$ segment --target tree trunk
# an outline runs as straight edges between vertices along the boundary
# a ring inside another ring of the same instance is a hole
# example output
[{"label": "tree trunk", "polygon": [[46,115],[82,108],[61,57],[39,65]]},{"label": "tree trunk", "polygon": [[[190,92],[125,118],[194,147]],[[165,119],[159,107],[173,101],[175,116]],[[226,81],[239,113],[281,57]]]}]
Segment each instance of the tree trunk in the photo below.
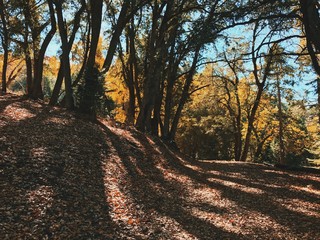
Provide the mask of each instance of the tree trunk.
[{"label": "tree trunk", "polygon": [[101,26],[102,14],[103,0],[90,0],[90,4],[91,8],[90,10],[91,18],[91,25],[92,27],[91,38],[89,56],[87,62],[87,66],[85,76],[85,84],[84,88],[87,93],[81,100],[80,105],[80,111],[89,115],[89,116],[93,121],[96,117],[95,106],[95,96],[97,88],[99,74],[98,70],[95,65],[96,53],[100,34]]},{"label": "tree trunk", "polygon": [[105,59],[103,66],[103,73],[107,73],[111,65],[113,57],[116,51],[116,48],[119,42],[119,39],[123,30],[128,22],[127,15],[129,9],[130,1],[124,1],[118,18],[117,23],[114,29],[116,29],[115,30],[110,41],[110,42],[106,58]]},{"label": "tree trunk", "polygon": [[157,88],[158,88],[160,83],[160,79],[159,72],[156,73],[156,61],[155,57],[157,53],[156,45],[158,25],[158,11],[159,7],[157,3],[156,3],[153,9],[152,24],[151,32],[147,41],[147,48],[144,65],[144,78],[143,97],[141,107],[137,118],[136,125],[137,129],[144,131],[151,131],[151,121],[152,111],[154,107],[155,100]]},{"label": "tree trunk", "polygon": [[[51,105],[55,105],[57,104],[62,85],[65,73],[64,72],[64,66],[63,59],[61,59],[59,70],[57,78],[49,104]],[[80,26],[80,22],[82,13],[86,10],[86,5],[85,1],[81,1],[82,4],[80,8],[75,15],[73,29],[70,38],[68,42],[68,54],[70,54],[71,49],[75,39],[76,34]],[[79,82],[81,77],[83,74],[86,63],[88,50],[88,46],[85,51],[84,57],[83,64],[76,80],[72,83],[72,87],[73,87]],[[61,102],[66,102],[66,95]],[[87,43],[90,40],[88,39]]]},{"label": "tree trunk", "polygon": [[[160,79],[160,73],[153,68],[151,68],[155,70],[153,72],[150,68],[145,77],[144,95],[143,98],[142,102],[142,106],[139,113],[136,124],[137,129],[141,130],[142,131],[151,131],[151,123],[152,111],[153,111],[156,98],[158,95],[158,91]],[[155,66],[155,65],[154,61],[151,61],[150,66]]]},{"label": "tree trunk", "polygon": [[1,88],[2,93],[6,93],[7,91],[7,75],[8,59],[8,50],[7,45],[8,47],[8,41],[4,40],[2,45],[3,45],[4,52],[3,57],[2,75],[2,90]]},{"label": "tree trunk", "polygon": [[[171,40],[166,40],[165,36],[169,35],[168,30],[169,17],[172,10],[171,6],[172,2],[167,6],[167,1],[160,4],[156,1],[155,2],[152,14],[152,28],[147,43],[147,48],[144,66],[145,71],[144,88],[143,98],[142,103],[137,120],[136,125],[137,128],[143,131],[154,131],[158,132],[158,126],[160,122],[158,110],[161,111],[155,105],[157,101],[161,100],[160,107],[161,108],[162,101],[161,90],[161,82],[163,75],[160,73],[163,71],[164,65],[167,60],[168,50],[167,50]],[[165,7],[167,7],[164,16],[162,17],[161,13]]]},{"label": "tree trunk", "polygon": [[303,15],[303,22],[305,29],[307,39],[314,45],[318,53],[320,50],[320,28],[319,30],[320,24],[320,19],[318,10],[320,5],[319,4],[317,0],[300,0],[300,3],[301,11]]},{"label": "tree trunk", "polygon": [[[303,24],[305,29],[307,44],[307,48],[311,58],[314,69],[320,78],[320,67],[318,58],[315,52],[320,52],[320,19],[318,9],[319,9],[319,5],[318,1],[314,0],[300,0],[300,9],[302,13],[303,17]],[[317,83],[318,105],[318,120],[320,125],[320,81],[318,77]],[[315,46],[316,51],[314,49]]]},{"label": "tree trunk", "polygon": [[180,61],[178,60],[175,61],[175,54],[176,56],[175,49],[175,41],[172,41],[171,48],[169,56],[168,73],[167,79],[166,94],[165,99],[163,127],[162,134],[162,138],[166,140],[167,139],[169,138],[170,127],[170,123],[172,116],[173,93],[173,89],[174,85],[177,75],[177,73]]},{"label": "tree trunk", "polygon": [[24,31],[23,36],[24,40],[23,44],[23,48],[25,56],[26,68],[26,92],[27,96],[31,96],[33,87],[33,71],[31,55],[30,51],[29,38],[29,28],[31,25],[31,16],[28,4],[30,4],[27,2],[23,2],[23,13],[25,18],[24,27]]},{"label": "tree trunk", "polygon": [[73,96],[72,92],[72,88],[71,81],[72,83],[71,75],[71,71],[69,55],[69,50],[68,37],[66,28],[63,17],[63,13],[62,6],[61,2],[56,2],[57,17],[58,21],[58,26],[61,40],[62,44],[62,59],[64,78],[65,85],[66,99],[66,108],[71,110],[74,106]]},{"label": "tree trunk", "polygon": [[242,161],[246,161],[247,159],[248,154],[250,145],[251,137],[254,126],[253,125],[255,118],[255,116],[259,106],[263,90],[263,87],[259,87],[258,90],[257,95],[255,99],[254,104],[248,117],[248,126],[243,149],[240,160]]},{"label": "tree trunk", "polygon": [[196,71],[196,68],[199,58],[201,46],[198,45],[196,48],[195,53],[191,67],[186,79],[181,98],[179,104],[172,122],[170,132],[168,138],[168,140],[174,140],[177,131],[178,125],[181,115],[183,108],[189,96],[189,91],[193,78],[194,75]]},{"label": "tree trunk", "polygon": [[240,161],[242,148],[242,139],[241,126],[242,128],[241,119],[241,107],[239,104],[238,108],[238,112],[236,118],[236,124],[235,141],[235,159],[236,161]]},{"label": "tree trunk", "polygon": [[155,97],[155,102],[153,111],[153,115],[152,122],[151,131],[154,136],[159,136],[159,126],[162,125],[161,120],[161,109],[163,97],[164,91],[164,80],[162,80],[161,86],[159,86],[160,89],[158,94],[157,95],[156,99]]},{"label": "tree trunk", "polygon": [[52,106],[56,105],[58,101],[59,97],[59,95],[63,81],[64,74],[63,69],[64,63],[63,65],[63,60],[61,60],[59,69],[56,82],[55,83],[54,87],[49,103]]},{"label": "tree trunk", "polygon": [[129,74],[128,78],[129,82],[128,81],[129,97],[129,107],[126,122],[131,125],[134,125],[135,118],[136,98],[137,98],[139,105],[141,102],[141,100],[139,88],[135,90],[135,86],[139,87],[138,86],[137,62],[136,56],[135,41],[135,39],[134,20],[132,17],[131,24],[128,28],[129,54]]},{"label": "tree trunk", "polygon": [[[33,87],[32,65],[32,61],[30,55],[29,46],[30,45],[26,42],[25,41],[24,46],[25,59],[26,65],[26,78],[27,76],[26,83],[26,95],[29,96],[31,95]],[[24,40],[26,41],[28,40]]]},{"label": "tree trunk", "polygon": [[320,79],[318,76],[317,83],[317,89],[318,99],[317,97],[318,103],[318,122],[320,125]]},{"label": "tree trunk", "polygon": [[8,65],[9,45],[9,35],[7,26],[7,22],[5,14],[5,8],[3,0],[1,0],[0,3],[0,11],[2,26],[2,32],[3,30],[2,37],[2,45],[4,53],[3,52],[3,57],[2,76],[2,93],[6,93],[7,91],[7,69]]},{"label": "tree trunk", "polygon": [[242,139],[241,128],[240,130],[239,125],[241,126],[241,122],[240,125],[238,122],[238,118],[237,116],[236,125],[237,126],[235,130],[236,130],[235,135],[235,161],[240,161],[241,156],[242,144]]},{"label": "tree trunk", "polygon": [[253,106],[249,114],[248,118],[248,122],[246,135],[242,154],[240,160],[242,161],[246,161],[248,155],[250,144],[252,132],[254,128],[253,124],[255,119],[256,113],[258,109],[264,88],[268,77],[269,77],[271,65],[272,63],[275,44],[269,49],[269,54],[267,55],[271,55],[266,59],[266,64],[262,78],[260,80],[258,73],[259,72],[257,64],[257,58],[255,55],[255,42],[257,37],[258,23],[256,23],[253,34],[252,53],[252,60],[254,71],[253,69],[253,74],[255,79],[255,83],[258,89]]},{"label": "tree trunk", "polygon": [[126,117],[125,121],[128,125],[132,125],[134,124],[135,116],[135,103],[134,74],[134,67],[132,62],[133,56],[134,55],[136,54],[132,49],[131,45],[135,43],[131,43],[130,32],[130,27],[128,27],[127,29],[126,44],[127,48],[126,50],[126,54],[130,56],[129,57],[127,61],[125,61],[122,48],[120,42],[119,47],[119,57],[121,61],[122,67],[122,73],[127,89],[128,87],[129,96],[129,100],[128,104],[125,104],[125,111]]},{"label": "tree trunk", "polygon": [[283,165],[285,165],[285,150],[283,138],[283,124],[282,103],[281,94],[280,81],[278,76],[277,79],[276,84],[277,90],[278,106],[279,130],[279,140],[280,154],[279,163]]},{"label": "tree trunk", "polygon": [[25,57],[26,71],[26,95],[29,96],[31,95],[33,86],[33,78],[32,63],[31,54],[29,49],[28,36],[28,27],[26,24],[25,28],[24,37],[23,48]]},{"label": "tree trunk", "polygon": [[40,50],[34,60],[34,82],[33,86],[32,97],[35,99],[43,99],[42,81],[43,75],[44,59],[45,53],[56,31],[56,22],[54,13],[54,9],[53,5],[52,0],[48,0],[48,4],[50,12],[51,28],[47,35],[46,36],[41,46]]}]

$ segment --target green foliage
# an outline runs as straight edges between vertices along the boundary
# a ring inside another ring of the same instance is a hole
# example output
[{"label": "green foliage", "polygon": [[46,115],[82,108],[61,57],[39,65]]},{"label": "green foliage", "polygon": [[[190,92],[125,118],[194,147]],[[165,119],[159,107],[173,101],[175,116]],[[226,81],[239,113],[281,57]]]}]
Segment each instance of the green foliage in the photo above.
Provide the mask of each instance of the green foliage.
[{"label": "green foliage", "polygon": [[106,92],[104,80],[104,76],[100,74],[97,68],[94,68],[92,74],[86,73],[84,78],[80,82],[76,91],[75,92],[76,105],[81,112],[89,115],[94,118],[98,115],[103,116],[108,115],[114,107],[114,102],[110,98],[106,96]]},{"label": "green foliage", "polygon": [[11,84],[9,88],[10,90],[11,91],[17,93],[21,93],[25,94],[26,92],[26,79],[24,78],[20,78],[18,79]]},{"label": "green foliage", "polygon": [[[305,149],[302,149],[302,151],[299,151],[287,152],[285,156],[285,163],[288,165],[293,166],[297,166],[306,165],[307,163],[307,159],[313,156],[312,155],[311,153]],[[275,164],[279,163],[279,153],[280,149],[279,147],[279,143],[277,139],[275,139],[265,147],[265,149],[262,154],[261,158],[263,162],[267,162]]]},{"label": "green foliage", "polygon": [[52,94],[52,93],[54,86],[55,81],[53,79],[46,77],[44,77],[43,82],[43,90],[44,96],[45,98],[49,98]]}]

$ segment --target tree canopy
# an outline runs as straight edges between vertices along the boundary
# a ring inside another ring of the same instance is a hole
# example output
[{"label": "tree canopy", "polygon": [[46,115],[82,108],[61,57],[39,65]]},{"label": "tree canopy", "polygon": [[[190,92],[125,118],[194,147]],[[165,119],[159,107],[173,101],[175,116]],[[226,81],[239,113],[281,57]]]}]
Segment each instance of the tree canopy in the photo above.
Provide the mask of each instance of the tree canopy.
[{"label": "tree canopy", "polygon": [[[0,0],[1,78],[1,92],[20,92],[33,99],[43,99],[51,104],[77,110],[93,119],[108,115],[115,120],[160,137],[168,144],[178,147],[187,154],[195,158],[231,159],[246,161],[270,161],[282,164],[296,164],[305,163],[307,159],[319,157],[320,91],[320,63],[318,56],[320,49],[320,33],[319,0],[266,1],[178,0],[169,1],[163,0],[110,1],[96,0],[85,0],[65,1],[61,0],[19,1]],[[308,88],[309,93],[303,91],[301,86]]]}]

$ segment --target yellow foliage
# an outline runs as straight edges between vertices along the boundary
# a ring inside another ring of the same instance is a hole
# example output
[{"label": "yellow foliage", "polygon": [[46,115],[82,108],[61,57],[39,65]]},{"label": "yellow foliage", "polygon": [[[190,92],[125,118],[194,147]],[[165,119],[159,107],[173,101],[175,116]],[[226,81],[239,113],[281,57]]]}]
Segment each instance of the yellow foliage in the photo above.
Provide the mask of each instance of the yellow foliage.
[{"label": "yellow foliage", "polygon": [[60,60],[55,56],[45,57],[45,62],[44,76],[46,76],[50,78],[56,78],[56,75],[57,77],[60,66]]},{"label": "yellow foliage", "polygon": [[116,106],[112,113],[114,116],[115,120],[121,122],[125,122],[126,116],[126,114],[125,107],[129,100],[129,95],[128,90],[124,82],[123,77],[121,71],[121,65],[119,61],[118,61],[111,67],[109,71],[105,81],[106,83],[106,89],[108,89],[108,96],[115,102]]}]

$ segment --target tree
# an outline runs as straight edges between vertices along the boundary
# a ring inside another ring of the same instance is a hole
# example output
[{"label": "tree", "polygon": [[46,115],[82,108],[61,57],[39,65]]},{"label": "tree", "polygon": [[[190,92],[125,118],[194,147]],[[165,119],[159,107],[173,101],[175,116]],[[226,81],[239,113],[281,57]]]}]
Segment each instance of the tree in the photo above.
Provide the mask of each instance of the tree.
[{"label": "tree", "polygon": [[[268,78],[270,74],[274,56],[275,46],[274,44],[268,47],[268,56],[264,58],[265,61],[262,67],[258,66],[258,62],[260,51],[263,45],[265,40],[266,42],[267,37],[264,38],[262,43],[256,46],[258,37],[260,24],[256,21],[253,31],[253,36],[251,50],[251,57],[253,68],[253,74],[255,83],[257,90],[255,98],[254,103],[248,115],[247,122],[247,129],[244,144],[243,150],[240,158],[242,161],[246,161],[248,155],[251,137],[254,127],[253,125],[263,92]],[[268,36],[272,31],[266,35]]]},{"label": "tree", "polygon": [[282,89],[285,81],[285,77],[288,76],[292,75],[292,68],[286,64],[286,62],[285,58],[280,54],[284,52],[284,49],[282,48],[277,44],[275,46],[275,54],[278,54],[275,58],[273,63],[271,77],[275,78],[275,84],[276,94],[278,113],[278,125],[279,151],[279,163],[283,165],[286,164],[286,153],[284,139],[284,121],[283,112]]},{"label": "tree", "polygon": [[[318,76],[320,76],[320,66],[318,58],[316,54],[320,52],[320,18],[318,10],[320,6],[319,2],[316,0],[300,0],[300,8],[302,15],[302,21],[306,37],[306,41],[308,52],[310,55],[314,69]],[[317,85],[318,105],[318,119],[320,124],[320,77],[316,81]]]},{"label": "tree", "polygon": [[10,15],[10,41],[12,42],[13,52],[17,53],[22,52],[25,58],[26,80],[26,93],[28,96],[36,99],[43,98],[42,86],[43,70],[44,59],[47,48],[56,30],[56,26],[54,16],[54,10],[52,4],[52,0],[42,1],[37,1],[32,0],[28,1],[9,1],[7,7],[8,14]]},{"label": "tree", "polygon": [[91,0],[90,5],[91,27],[92,27],[91,34],[91,40],[89,49],[90,49],[87,62],[85,76],[84,75],[85,83],[85,93],[81,100],[80,105],[80,111],[89,115],[92,119],[96,119],[96,113],[94,108],[95,106],[95,95],[97,91],[99,74],[97,67],[95,65],[96,55],[101,28],[102,14],[103,0]]},{"label": "tree", "polygon": [[73,28],[69,40],[68,37],[68,30],[67,32],[68,27],[64,21],[62,1],[55,1],[56,11],[58,21],[58,25],[62,46],[61,68],[59,71],[58,78],[55,87],[53,95],[50,102],[53,106],[57,101],[59,91],[60,92],[62,81],[64,78],[65,88],[65,96],[66,96],[65,100],[66,107],[71,110],[74,106],[72,84],[71,71],[69,55],[75,38],[77,32],[80,26],[80,21],[82,13],[86,10],[86,4],[84,0],[81,0],[80,6],[77,12],[76,12],[73,24]]},{"label": "tree", "polygon": [[[49,11],[51,28],[46,35],[42,43],[38,52],[34,53],[34,76],[33,83],[32,96],[34,99],[43,98],[42,82],[43,78],[44,63],[45,53],[56,31],[56,19],[55,21],[53,2],[52,0],[47,0]],[[36,33],[40,35],[42,33]],[[44,24],[41,28],[45,26]]]},{"label": "tree", "polygon": [[1,88],[2,93],[6,93],[7,89],[7,69],[8,65],[9,49],[9,32],[7,15],[5,2],[2,0],[0,2],[0,14],[2,26],[1,36],[2,46],[4,53],[3,58],[2,73],[2,78],[1,76],[2,83]]},{"label": "tree", "polygon": [[[73,108],[73,94],[72,85],[73,87],[71,76],[71,69],[69,55],[70,53],[80,26],[81,17],[87,8],[86,2],[83,0],[81,0],[80,5],[76,12],[75,11],[74,17],[72,20],[72,26],[66,24],[63,20],[63,11],[61,2],[56,2],[57,15],[58,19],[59,26],[60,38],[63,39],[61,49],[62,47],[62,52],[60,68],[58,74],[56,82],[50,101],[50,105],[54,105],[57,104],[63,80],[65,80],[65,103],[68,108]],[[86,55],[83,59],[83,68],[85,68],[86,60]],[[68,34],[67,29],[73,27],[69,37]],[[82,76],[79,74],[79,78]],[[86,48],[89,49],[89,47]]]},{"label": "tree", "polygon": [[[243,122],[240,120],[243,118],[242,107],[240,92],[241,77],[239,75],[244,72],[243,63],[240,56],[236,56],[236,52],[242,52],[244,45],[235,51],[235,48],[228,49],[223,54],[223,61],[226,62],[226,67],[224,68],[225,74],[221,72],[214,70],[213,77],[220,81],[224,94],[221,99],[221,102],[227,110],[232,121],[234,140],[234,160],[239,161],[241,156],[242,150],[242,128]],[[232,60],[228,59],[227,53],[232,56]]]}]

